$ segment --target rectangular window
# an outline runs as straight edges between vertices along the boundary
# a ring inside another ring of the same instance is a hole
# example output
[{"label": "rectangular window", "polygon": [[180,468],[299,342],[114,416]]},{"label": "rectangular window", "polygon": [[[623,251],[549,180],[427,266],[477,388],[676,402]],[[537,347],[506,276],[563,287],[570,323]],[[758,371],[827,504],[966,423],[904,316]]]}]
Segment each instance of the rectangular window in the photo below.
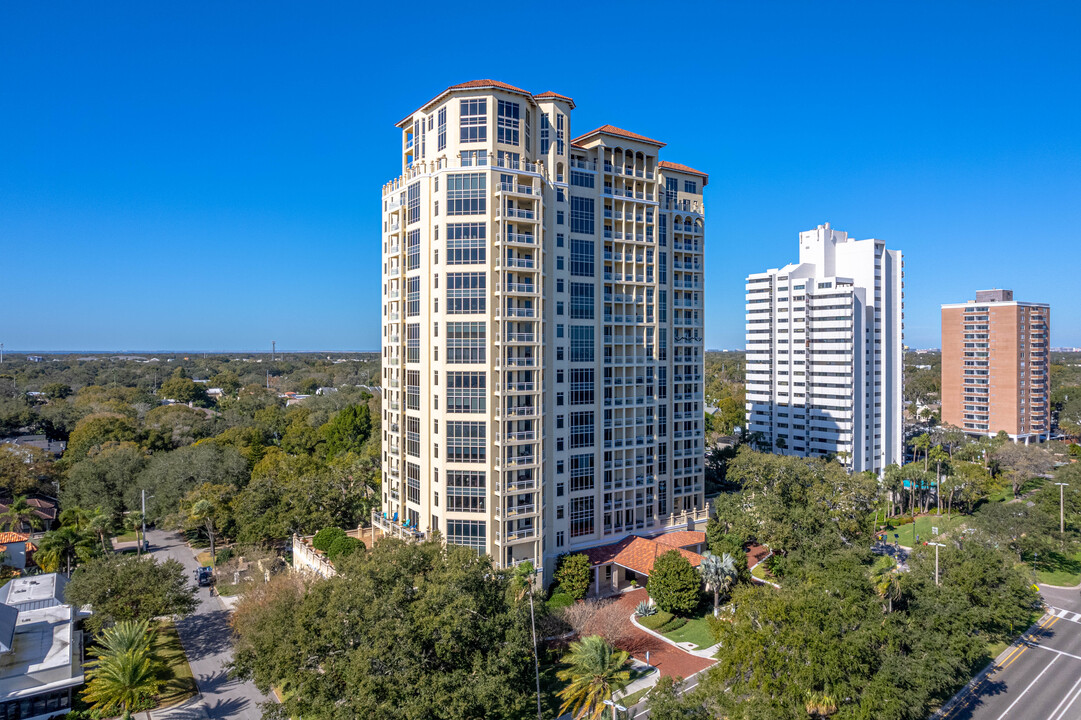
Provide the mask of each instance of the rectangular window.
[{"label": "rectangular window", "polygon": [[570,282],[570,317],[573,319],[594,319],[594,283],[586,283]]},{"label": "rectangular window", "polygon": [[487,138],[486,129],[486,111],[487,103],[486,99],[460,100],[460,143],[486,142]]},{"label": "rectangular window", "polygon": [[486,223],[454,223],[447,225],[447,265],[481,264],[486,262]]},{"label": "rectangular window", "polygon": [[571,258],[570,271],[571,275],[582,277],[594,277],[594,252],[595,248],[594,241],[590,240],[577,239],[572,237],[571,242]]},{"label": "rectangular window", "polygon": [[595,180],[593,174],[574,170],[570,170],[570,185],[575,186],[593,188],[595,187]]},{"label": "rectangular window", "polygon": [[573,449],[592,446],[594,443],[594,413],[590,411],[570,412],[570,448]]},{"label": "rectangular window", "polygon": [[497,142],[517,146],[519,142],[520,108],[519,104],[506,101],[499,99],[497,109]]},{"label": "rectangular window", "polygon": [[415,317],[420,315],[420,277],[411,277],[407,279],[407,317]]},{"label": "rectangular window", "polygon": [[550,144],[550,121],[548,115],[544,113],[540,117],[541,126],[540,127],[540,154],[545,155],[549,152]]},{"label": "rectangular window", "polygon": [[416,182],[409,186],[407,190],[407,224],[412,224],[420,221],[420,183]]},{"label": "rectangular window", "polygon": [[484,372],[448,372],[446,380],[447,392],[447,405],[446,409],[448,413],[469,413],[486,412],[486,378]]},{"label": "rectangular window", "polygon": [[482,173],[466,173],[462,174],[452,174],[447,176],[447,215],[469,215],[484,214],[486,210],[486,176]]},{"label": "rectangular window", "polygon": [[593,534],[594,530],[594,500],[592,496],[576,498],[570,498],[570,537],[576,537]]},{"label": "rectangular window", "polygon": [[486,508],[486,490],[485,473],[481,471],[448,471],[446,477],[446,510],[452,512],[484,512]]},{"label": "rectangular window", "polygon": [[407,355],[406,359],[407,363],[420,363],[420,323],[407,323]]},{"label": "rectangular window", "polygon": [[464,520],[457,520],[447,519],[447,543],[469,547],[481,554],[487,552],[486,537],[486,521]]},{"label": "rectangular window", "polygon": [[413,270],[418,268],[420,263],[420,230],[416,229],[408,231],[407,236],[407,270]]},{"label": "rectangular window", "polygon": [[694,181],[684,181],[684,192],[693,194],[697,193],[697,183]]},{"label": "rectangular window", "polygon": [[420,466],[412,463],[407,463],[406,467],[407,501],[416,504],[420,504]]},{"label": "rectangular window", "polygon": [[437,149],[441,151],[446,148],[446,108],[443,107],[438,110],[437,141]]},{"label": "rectangular window", "polygon": [[557,113],[557,154],[561,156],[565,154],[565,117],[562,113]]},{"label": "rectangular window", "polygon": [[525,149],[527,153],[531,152],[531,112],[527,106],[525,113]]},{"label": "rectangular window", "polygon": [[595,400],[595,370],[592,368],[570,368],[571,385],[570,390],[570,405],[592,404]]},{"label": "rectangular window", "polygon": [[419,379],[420,375],[419,371],[408,370],[406,374],[406,406],[407,410],[420,410],[420,394]]},{"label": "rectangular window", "polygon": [[483,463],[486,459],[486,434],[485,421],[453,421],[447,423],[447,460],[452,462],[473,463]]},{"label": "rectangular window", "polygon": [[582,326],[572,325],[570,328],[570,343],[571,345],[570,356],[570,362],[594,362],[594,326]]},{"label": "rectangular window", "polygon": [[446,331],[447,341],[447,364],[455,364],[484,363],[486,359],[486,343],[485,322],[448,322]]},{"label": "rectangular window", "polygon": [[590,234],[594,234],[594,199],[574,196],[571,196],[571,233]]},{"label": "rectangular window", "polygon": [[447,314],[468,314],[485,312],[486,306],[486,272],[464,272],[462,273],[447,273]]},{"label": "rectangular window", "polygon": [[[406,441],[406,450],[408,456],[415,457],[420,457],[420,422],[419,418],[407,416],[406,421],[407,426]],[[418,483],[419,481],[419,468],[418,470]]]},{"label": "rectangular window", "polygon": [[572,455],[570,459],[570,492],[594,490],[594,454],[582,454],[580,455]]}]

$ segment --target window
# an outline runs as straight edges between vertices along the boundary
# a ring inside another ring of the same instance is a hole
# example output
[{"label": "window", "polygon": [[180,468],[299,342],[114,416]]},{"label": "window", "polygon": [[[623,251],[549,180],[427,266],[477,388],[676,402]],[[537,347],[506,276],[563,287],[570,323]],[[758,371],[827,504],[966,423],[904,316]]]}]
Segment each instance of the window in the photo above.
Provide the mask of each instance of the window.
[{"label": "window", "polygon": [[525,149],[527,153],[531,152],[531,114],[529,109],[527,106],[525,113]]},{"label": "window", "polygon": [[446,510],[454,512],[484,512],[486,508],[486,492],[485,475],[484,471],[448,471],[446,478],[447,485],[446,496]]},{"label": "window", "polygon": [[570,317],[573,319],[594,319],[594,283],[586,283],[570,282]]},{"label": "window", "polygon": [[420,323],[407,323],[407,355],[406,359],[407,363],[419,363],[420,359]]},{"label": "window", "polygon": [[487,551],[486,538],[486,521],[462,520],[447,520],[447,543],[469,547],[481,554]]},{"label": "window", "polygon": [[575,186],[593,188],[595,187],[595,180],[593,174],[574,170],[570,170],[570,185]]},{"label": "window", "polygon": [[447,322],[447,364],[482,363],[486,362],[486,343],[485,322]]},{"label": "window", "polygon": [[565,290],[564,278],[557,278],[556,283],[556,289],[557,293],[563,293]]},{"label": "window", "polygon": [[411,277],[406,280],[407,286],[407,317],[414,317],[419,315],[420,307],[420,277]]},{"label": "window", "polygon": [[565,215],[563,210],[557,210],[556,215],[556,220],[558,225],[562,225],[565,224]]},{"label": "window", "polygon": [[407,231],[407,270],[413,270],[418,268],[420,263],[420,229]]},{"label": "window", "polygon": [[564,233],[557,233],[556,240],[556,246],[561,248],[564,247]]},{"label": "window", "polygon": [[454,462],[473,463],[484,463],[486,458],[486,436],[485,423],[481,421],[473,422],[453,421],[447,423],[447,460]]},{"label": "window", "polygon": [[486,274],[482,272],[469,272],[465,273],[447,273],[447,314],[466,314],[484,312],[486,307]]},{"label": "window", "polygon": [[590,240],[577,239],[572,237],[571,242],[571,260],[570,271],[572,275],[583,277],[594,277],[594,241]]},{"label": "window", "polygon": [[446,108],[442,107],[438,111],[437,142],[437,150],[444,150],[446,147]]},{"label": "window", "polygon": [[570,362],[594,362],[594,330],[593,326],[582,326],[572,325],[570,328]]},{"label": "window", "polygon": [[467,413],[484,412],[486,408],[486,378],[484,372],[448,372],[446,377],[447,395],[447,402],[446,409],[448,413]]},{"label": "window", "polygon": [[486,142],[487,138],[486,129],[486,123],[487,103],[486,99],[460,100],[460,143]]},{"label": "window", "polygon": [[571,449],[586,447],[594,445],[594,414],[592,411],[570,412],[570,445]]},{"label": "window", "polygon": [[697,194],[697,185],[696,181],[691,181],[687,180],[689,181],[684,181],[684,192],[693,194]]},{"label": "window", "polygon": [[499,99],[497,109],[497,142],[517,146],[519,142],[520,108],[519,104],[506,101]]},{"label": "window", "polygon": [[565,135],[565,116],[560,113],[556,113],[557,125],[557,154],[561,156],[565,154],[565,145],[564,141]]},{"label": "window", "polygon": [[572,455],[570,459],[570,492],[594,490],[594,454],[582,454],[580,455]]},{"label": "window", "polygon": [[570,501],[570,535],[572,538],[594,533],[594,497],[588,497],[572,498]]},{"label": "window", "polygon": [[407,224],[412,224],[420,221],[420,183],[418,182],[409,186],[407,190]]},{"label": "window", "polygon": [[570,405],[592,404],[595,400],[595,370],[592,368],[571,368],[570,373],[571,384],[570,391]]},{"label": "window", "polygon": [[[663,213],[659,215],[659,242],[660,246],[665,247],[667,238],[667,215]],[[664,282],[663,278],[660,282]]]},{"label": "window", "polygon": [[409,370],[406,374],[406,408],[409,410],[420,410],[420,404],[419,371]]},{"label": "window", "polygon": [[420,466],[412,463],[406,463],[406,471],[407,501],[416,504],[420,504]]},{"label": "window", "polygon": [[594,234],[594,199],[574,196],[571,196],[571,233]]},{"label": "window", "polygon": [[557,301],[556,306],[557,315],[560,316],[564,315],[564,301]]},{"label": "window", "polygon": [[447,253],[446,257],[448,265],[479,264],[486,262],[486,223],[454,223],[447,225]]},{"label": "window", "polygon": [[550,144],[550,121],[547,114],[542,113],[540,120],[541,124],[540,131],[540,154],[545,155],[549,152]]},{"label": "window", "polygon": [[482,214],[486,212],[486,176],[482,173],[466,173],[462,174],[452,174],[447,176],[447,215],[469,215]]},{"label": "window", "polygon": [[461,152],[461,164],[463,167],[482,166],[487,166],[487,150],[483,149],[479,150],[465,150]]},{"label": "window", "polygon": [[[406,421],[407,428],[406,439],[406,450],[408,456],[415,457],[420,457],[420,423],[419,418],[415,417],[407,416]],[[418,482],[419,480],[419,468],[418,470]]]},{"label": "window", "polygon": [[[564,338],[565,334],[565,324],[557,324],[556,329],[556,338]],[[561,370],[556,372],[562,372]]]}]

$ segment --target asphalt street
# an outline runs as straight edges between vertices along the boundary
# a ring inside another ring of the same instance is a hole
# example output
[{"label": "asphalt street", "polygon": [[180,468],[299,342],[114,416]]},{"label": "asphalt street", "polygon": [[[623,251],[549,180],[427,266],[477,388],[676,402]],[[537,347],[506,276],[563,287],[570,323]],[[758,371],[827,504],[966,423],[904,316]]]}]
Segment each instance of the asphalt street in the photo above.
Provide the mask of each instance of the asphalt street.
[{"label": "asphalt street", "polygon": [[1049,611],[1022,638],[997,658],[991,671],[978,677],[957,695],[953,706],[938,716],[938,720],[1081,720],[1081,596],[1078,589],[1040,587]]},{"label": "asphalt street", "polygon": [[[262,714],[258,704],[271,701],[250,682],[241,682],[229,677],[227,667],[232,658],[232,648],[227,612],[216,597],[212,597],[207,588],[198,588],[199,604],[195,612],[177,623],[178,632],[201,695],[208,717],[214,719],[261,720]],[[194,586],[194,571],[198,566],[191,550],[177,534],[152,530],[147,532],[152,554],[159,559],[173,558],[183,565],[190,580]]]}]

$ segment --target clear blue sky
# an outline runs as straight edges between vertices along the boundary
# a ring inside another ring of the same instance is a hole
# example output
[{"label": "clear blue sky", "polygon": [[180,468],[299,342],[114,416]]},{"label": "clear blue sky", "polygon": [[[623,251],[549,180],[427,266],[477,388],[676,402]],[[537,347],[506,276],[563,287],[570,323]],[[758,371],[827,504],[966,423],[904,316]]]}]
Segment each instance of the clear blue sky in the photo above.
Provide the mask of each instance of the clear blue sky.
[{"label": "clear blue sky", "polygon": [[397,3],[5,3],[0,12],[0,338],[8,349],[132,349],[261,350],[277,339],[281,351],[378,349],[380,187],[399,172],[396,121],[452,83],[489,76],[538,92],[550,89],[576,98],[575,134],[609,122],[665,141],[664,156],[707,171],[707,348],[743,347],[743,277],[796,259],[796,233],[825,221],[858,237],[878,237],[907,255],[907,344],[918,347],[939,345],[939,303],[968,300],[980,287],[1012,287],[1019,298],[1053,303],[1053,345],[1081,345],[1078,274],[1081,251],[1081,11],[1077,3],[803,2],[623,3],[622,14],[589,11],[587,5],[439,3],[428,9]]}]

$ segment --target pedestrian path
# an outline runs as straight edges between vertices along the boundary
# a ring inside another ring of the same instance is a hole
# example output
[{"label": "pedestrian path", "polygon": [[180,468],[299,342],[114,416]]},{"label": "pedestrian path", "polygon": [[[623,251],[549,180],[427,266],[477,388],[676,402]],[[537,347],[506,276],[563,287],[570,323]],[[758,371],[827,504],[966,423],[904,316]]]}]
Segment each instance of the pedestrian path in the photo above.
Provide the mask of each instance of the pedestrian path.
[{"label": "pedestrian path", "polygon": [[1081,613],[1054,607],[1048,607],[1048,613],[1056,617],[1075,623],[1081,624]]}]

